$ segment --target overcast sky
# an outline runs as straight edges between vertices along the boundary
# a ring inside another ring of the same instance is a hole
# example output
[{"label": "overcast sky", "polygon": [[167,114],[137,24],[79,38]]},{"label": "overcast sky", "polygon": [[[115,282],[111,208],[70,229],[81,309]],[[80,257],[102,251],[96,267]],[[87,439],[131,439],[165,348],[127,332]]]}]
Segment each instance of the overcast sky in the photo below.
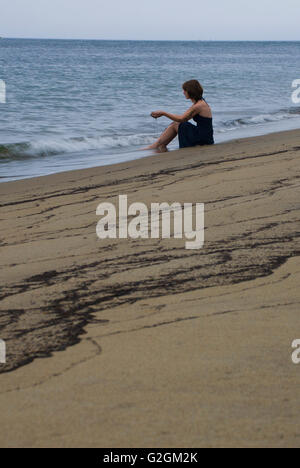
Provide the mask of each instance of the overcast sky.
[{"label": "overcast sky", "polygon": [[101,39],[184,40],[300,40],[300,0],[139,0],[0,0],[0,36],[9,37]]}]

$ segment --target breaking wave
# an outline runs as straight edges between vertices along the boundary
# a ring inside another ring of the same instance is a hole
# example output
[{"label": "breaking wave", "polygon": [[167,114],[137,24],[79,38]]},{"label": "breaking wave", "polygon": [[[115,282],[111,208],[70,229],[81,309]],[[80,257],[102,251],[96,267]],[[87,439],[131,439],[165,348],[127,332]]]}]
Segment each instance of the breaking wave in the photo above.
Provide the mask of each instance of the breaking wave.
[{"label": "breaking wave", "polygon": [[137,135],[101,137],[87,137],[52,139],[42,139],[34,141],[11,144],[0,145],[0,161],[3,160],[34,158],[70,153],[75,153],[93,150],[119,149],[145,145],[149,144],[153,142],[154,135],[148,135],[139,134]]},{"label": "breaking wave", "polygon": [[[14,143],[0,145],[0,162],[6,162],[10,160],[19,160],[33,158],[37,158],[55,155],[84,152],[93,150],[104,151],[115,151],[124,149],[128,149],[132,151],[138,147],[145,146],[152,143],[158,134],[147,134],[143,133],[134,135],[123,135],[69,138],[43,138],[35,141]],[[223,133],[242,128],[285,120],[297,117],[300,118],[300,107],[287,108],[273,113],[269,113],[223,121],[219,122],[215,121],[215,133]]]},{"label": "breaking wave", "polygon": [[283,109],[273,113],[268,113],[262,114],[230,120],[220,122],[216,128],[216,131],[222,133],[233,130],[243,128],[250,126],[272,123],[297,117],[300,117],[300,107],[295,107],[291,108]]}]

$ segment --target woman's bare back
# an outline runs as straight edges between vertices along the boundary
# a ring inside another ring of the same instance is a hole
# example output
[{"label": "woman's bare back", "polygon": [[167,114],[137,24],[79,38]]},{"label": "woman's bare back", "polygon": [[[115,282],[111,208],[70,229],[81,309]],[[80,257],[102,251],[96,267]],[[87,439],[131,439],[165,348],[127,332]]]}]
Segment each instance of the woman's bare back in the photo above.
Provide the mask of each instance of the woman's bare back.
[{"label": "woman's bare back", "polygon": [[210,107],[204,99],[201,99],[203,100],[197,102],[195,105],[195,110],[197,110],[198,111],[196,115],[198,114],[203,117],[212,118],[212,112]]}]

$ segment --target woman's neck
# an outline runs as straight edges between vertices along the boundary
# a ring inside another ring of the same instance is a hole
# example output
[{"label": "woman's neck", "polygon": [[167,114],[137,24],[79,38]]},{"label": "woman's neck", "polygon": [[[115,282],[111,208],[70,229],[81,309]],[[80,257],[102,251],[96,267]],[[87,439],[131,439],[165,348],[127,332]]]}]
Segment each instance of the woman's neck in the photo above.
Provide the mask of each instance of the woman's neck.
[{"label": "woman's neck", "polygon": [[198,99],[200,100],[192,99],[190,100],[194,103],[192,104],[195,104],[203,99],[203,98]]}]

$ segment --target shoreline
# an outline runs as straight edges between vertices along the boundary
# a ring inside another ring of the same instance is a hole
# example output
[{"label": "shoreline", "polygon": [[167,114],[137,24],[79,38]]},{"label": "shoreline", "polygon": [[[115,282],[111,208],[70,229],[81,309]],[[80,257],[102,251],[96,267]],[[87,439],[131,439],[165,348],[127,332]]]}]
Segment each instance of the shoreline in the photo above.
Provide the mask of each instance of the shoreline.
[{"label": "shoreline", "polygon": [[[0,338],[7,341],[7,365],[0,365],[0,406],[2,418],[1,446],[48,447],[193,447],[216,446],[299,447],[299,368],[291,362],[291,344],[300,330],[299,307],[300,249],[299,226],[300,130],[291,130],[201,147],[186,148],[113,165],[70,171],[0,184],[0,213],[2,232],[0,247],[1,276],[0,313],[2,324]],[[205,246],[200,251],[187,251],[182,239],[108,239],[101,242],[96,236],[96,206],[103,201],[115,202],[120,194],[127,194],[130,202],[205,203]]]},{"label": "shoreline", "polygon": [[[120,162],[98,166],[88,167],[84,168],[61,171],[49,174],[39,176],[35,176],[11,181],[6,181],[0,182],[0,187],[5,184],[6,187],[8,183],[9,184],[23,182],[29,182],[38,179],[48,177],[53,177],[66,174],[72,173],[76,173],[82,171],[92,171],[96,169],[107,168],[125,164],[134,163],[150,158],[166,157],[167,154],[172,154],[182,150],[178,149],[170,149],[167,153],[149,154],[149,152],[143,156],[136,159],[131,159],[127,161]],[[300,129],[296,128],[298,129],[294,129],[279,131],[273,131],[266,133],[261,134],[254,136],[249,136],[238,138],[234,138],[220,142],[216,143],[211,146],[217,147],[215,146],[237,143],[253,139],[262,138],[274,135],[283,135],[290,133],[292,136],[295,131],[300,133]],[[202,147],[192,147],[186,149],[191,151],[195,148],[200,151]]]}]

